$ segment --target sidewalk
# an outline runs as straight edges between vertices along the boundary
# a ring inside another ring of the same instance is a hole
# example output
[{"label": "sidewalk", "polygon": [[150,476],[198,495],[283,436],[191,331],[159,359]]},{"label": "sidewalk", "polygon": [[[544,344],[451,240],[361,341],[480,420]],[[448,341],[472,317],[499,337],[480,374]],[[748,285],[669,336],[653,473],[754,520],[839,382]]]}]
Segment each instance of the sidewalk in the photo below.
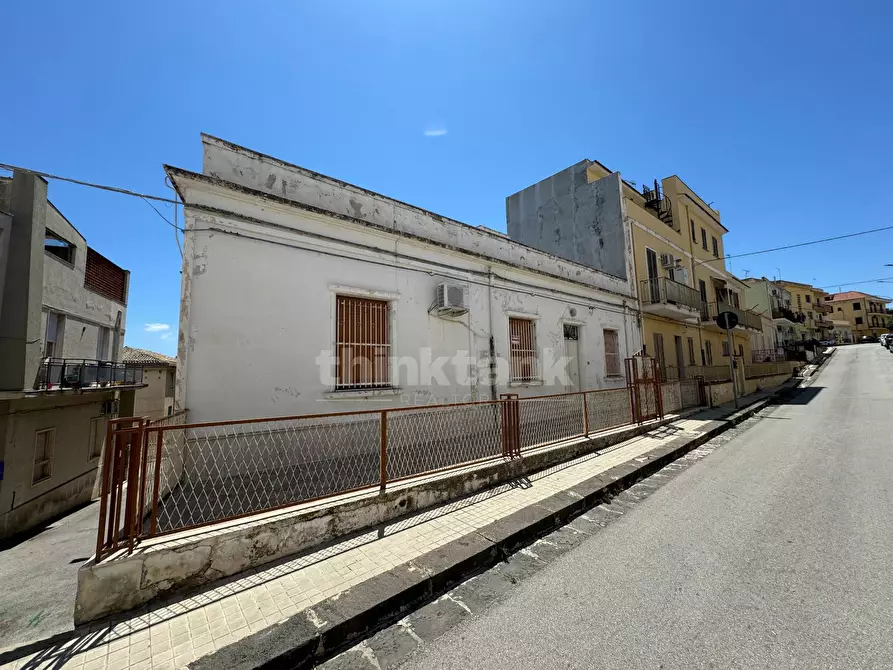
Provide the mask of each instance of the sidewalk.
[{"label": "sidewalk", "polygon": [[134,670],[180,668],[199,659],[202,667],[249,667],[293,650],[293,662],[312,656],[349,634],[357,635],[384,617],[396,615],[472,572],[496,563],[501,555],[578,514],[599,499],[656,470],[760,409],[772,396],[797,384],[790,382],[775,390],[759,392],[744,398],[750,409],[737,411],[727,406],[702,411],[659,428],[649,433],[525,478],[372,530],[309,553],[223,581],[184,598],[160,602],[131,612],[129,617],[105,621],[76,630],[71,639],[30,654],[25,648],[0,654],[0,665],[13,668],[130,669]]}]

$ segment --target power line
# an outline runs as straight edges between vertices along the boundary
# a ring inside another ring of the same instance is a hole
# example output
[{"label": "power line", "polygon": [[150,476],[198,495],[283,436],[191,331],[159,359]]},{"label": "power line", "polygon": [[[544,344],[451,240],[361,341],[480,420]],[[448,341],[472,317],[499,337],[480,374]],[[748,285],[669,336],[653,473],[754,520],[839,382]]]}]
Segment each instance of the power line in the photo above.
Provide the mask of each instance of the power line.
[{"label": "power line", "polygon": [[179,226],[172,222],[168,219],[148,200],[143,196],[139,196],[143,200],[154,210],[163,221],[180,232],[185,233],[184,229],[180,228]]},{"label": "power line", "polygon": [[789,249],[802,247],[865,235],[886,231],[893,230],[893,225],[883,227],[816,240],[756,251],[724,256],[697,262],[694,267],[704,264],[717,261],[759,255]]},{"label": "power line", "polygon": [[[50,179],[58,180],[117,193],[138,197],[144,200],[156,213],[163,221],[180,232],[185,234],[185,230],[165,217],[150,201],[152,200],[177,205],[181,204],[179,200],[141,193],[122,188],[94,183],[3,163],[0,163],[0,168],[12,171],[17,170]],[[846,239],[886,231],[893,230],[893,225],[804,242],[751,252],[724,256],[697,262],[694,267],[717,261],[758,255]],[[832,286],[842,286],[893,280],[893,277],[836,284]]]},{"label": "power line", "polygon": [[58,180],[118,193],[129,195],[151,200],[175,204],[180,204],[179,201],[152,195],[140,193],[121,188],[93,183],[67,177],[61,176],[8,164],[0,163],[0,168],[12,171],[20,171],[50,179]]},{"label": "power line", "polygon": [[816,288],[827,289],[837,287],[854,285],[868,283],[874,283],[876,282],[881,283],[886,281],[893,280],[893,277],[883,277],[874,279],[858,281],[841,283],[837,283],[827,286],[816,287]]}]

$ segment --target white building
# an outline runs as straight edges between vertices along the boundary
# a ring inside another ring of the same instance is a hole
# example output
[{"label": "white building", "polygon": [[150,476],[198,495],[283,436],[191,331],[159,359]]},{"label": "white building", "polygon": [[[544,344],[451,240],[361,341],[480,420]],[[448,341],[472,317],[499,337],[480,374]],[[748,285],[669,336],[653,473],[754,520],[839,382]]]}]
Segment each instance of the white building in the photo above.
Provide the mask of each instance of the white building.
[{"label": "white building", "polygon": [[[628,228],[623,230],[624,258],[610,260],[626,274],[620,277],[514,242],[498,232],[465,224],[203,134],[204,157],[202,174],[166,167],[185,205],[185,238],[180,330],[177,403],[190,410],[189,422],[383,408],[414,403],[436,403],[495,398],[506,392],[530,395],[624,386],[623,359],[641,348]],[[606,197],[622,200],[618,175]],[[553,357],[571,359],[554,366]]]}]

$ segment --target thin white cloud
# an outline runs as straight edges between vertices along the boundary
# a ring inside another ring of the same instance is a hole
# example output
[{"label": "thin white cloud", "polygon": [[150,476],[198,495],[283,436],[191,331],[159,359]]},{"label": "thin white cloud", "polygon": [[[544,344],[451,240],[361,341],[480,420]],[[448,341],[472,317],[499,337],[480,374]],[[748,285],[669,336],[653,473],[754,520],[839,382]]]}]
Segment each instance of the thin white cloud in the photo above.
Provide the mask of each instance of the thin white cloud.
[{"label": "thin white cloud", "polygon": [[144,325],[144,330],[147,332],[162,332],[170,330],[170,325],[165,323],[149,323]]},{"label": "thin white cloud", "polygon": [[449,131],[444,127],[439,127],[435,128],[426,129],[423,133],[425,137],[436,137],[445,136]]},{"label": "thin white cloud", "polygon": [[173,334],[170,332],[164,332],[160,337],[160,339],[165,340],[172,338]]}]

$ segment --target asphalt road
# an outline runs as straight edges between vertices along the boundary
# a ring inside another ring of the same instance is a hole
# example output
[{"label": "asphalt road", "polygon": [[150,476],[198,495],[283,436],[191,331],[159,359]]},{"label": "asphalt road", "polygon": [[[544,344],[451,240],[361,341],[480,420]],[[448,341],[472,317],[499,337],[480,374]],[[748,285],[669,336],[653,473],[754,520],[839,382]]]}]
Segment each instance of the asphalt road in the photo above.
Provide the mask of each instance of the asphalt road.
[{"label": "asphalt road", "polygon": [[18,538],[15,542],[0,543],[0,650],[19,646],[73,630],[73,615],[77,584],[77,572],[79,567],[95,553],[98,501],[86,506],[35,530],[27,539]]},{"label": "asphalt road", "polygon": [[718,450],[683,472],[604,529],[518,585],[506,598],[450,628],[444,635],[424,645],[403,667],[407,669],[478,668],[515,670],[559,668],[893,668],[893,356],[875,343],[841,348],[813,382],[789,403],[763,412],[763,417]]}]

